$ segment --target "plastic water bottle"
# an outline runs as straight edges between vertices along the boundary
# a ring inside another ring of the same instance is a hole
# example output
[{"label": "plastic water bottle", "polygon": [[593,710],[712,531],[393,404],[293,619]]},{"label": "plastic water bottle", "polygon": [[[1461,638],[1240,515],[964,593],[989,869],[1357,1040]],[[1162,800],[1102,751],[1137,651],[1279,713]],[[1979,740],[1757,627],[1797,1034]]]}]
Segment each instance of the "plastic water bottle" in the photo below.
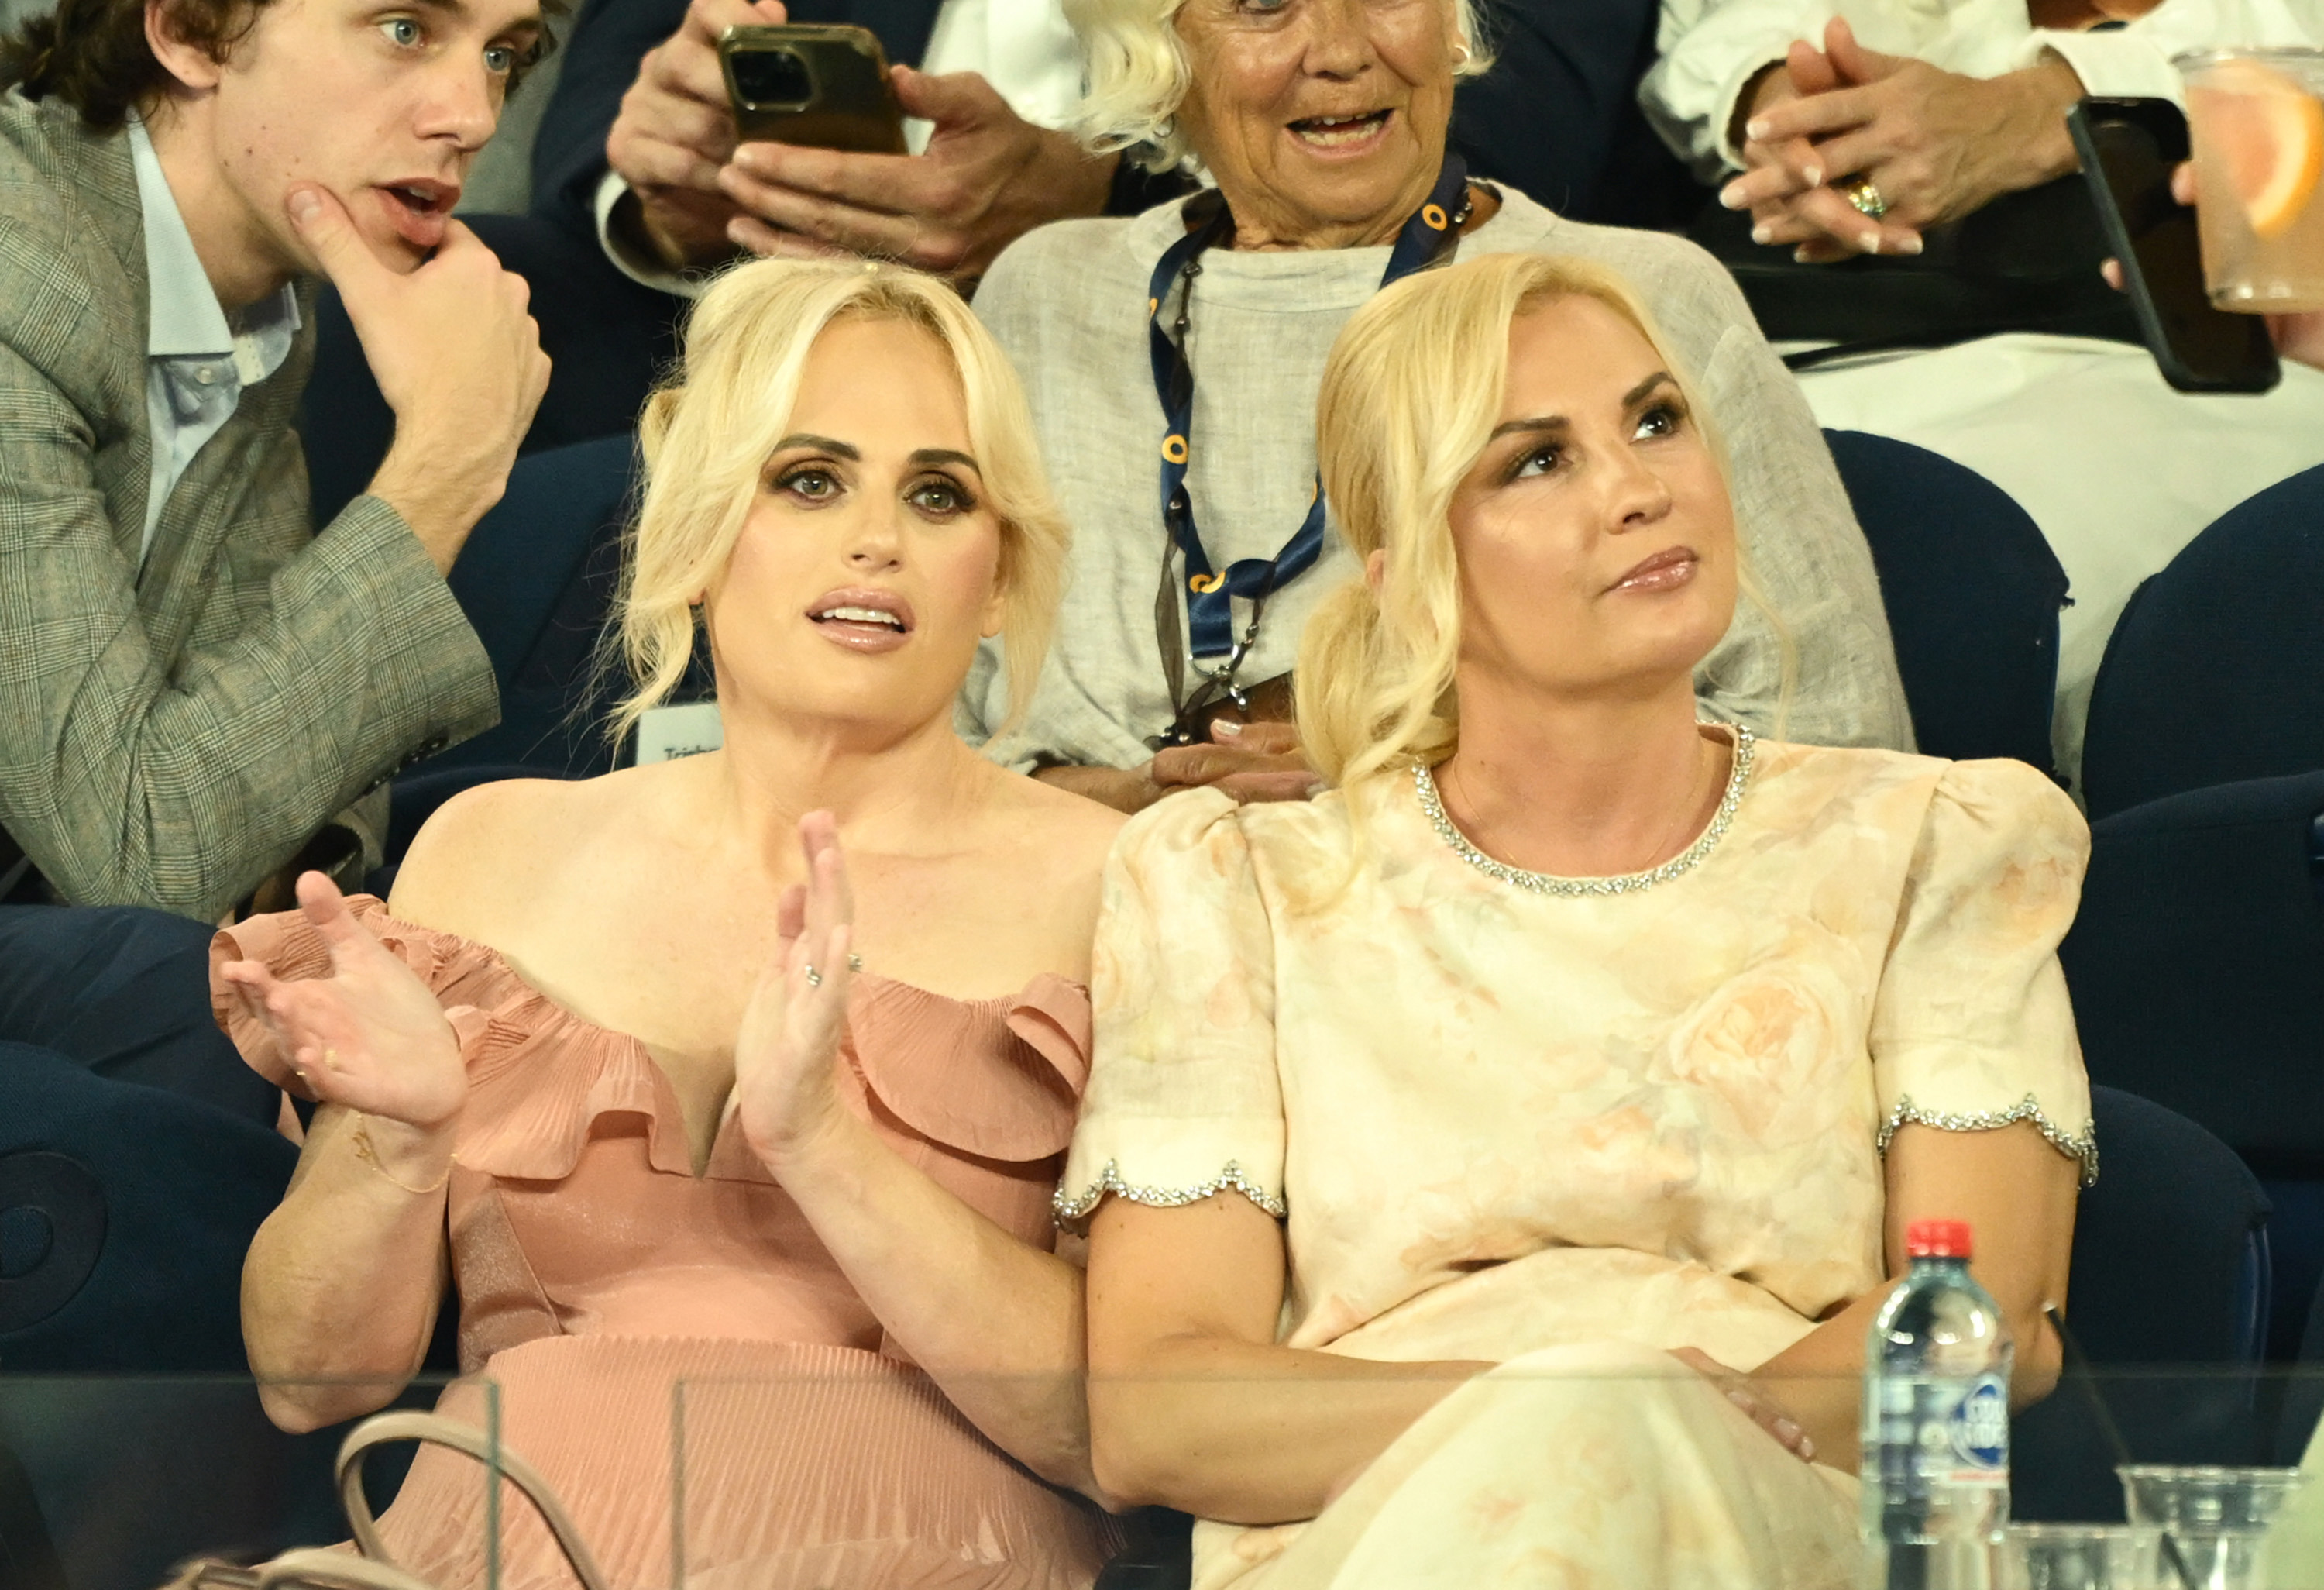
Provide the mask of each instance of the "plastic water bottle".
[{"label": "plastic water bottle", "polygon": [[1994,1300],[1969,1273],[1972,1232],[1965,1221],[1922,1220],[1910,1224],[1905,1240],[1911,1271],[1878,1313],[1868,1343],[1862,1409],[1860,1490],[1869,1590],[1986,1590],[1995,1583],[2000,1536],[2008,1516],[2008,1397],[2014,1354],[2006,1323]]}]

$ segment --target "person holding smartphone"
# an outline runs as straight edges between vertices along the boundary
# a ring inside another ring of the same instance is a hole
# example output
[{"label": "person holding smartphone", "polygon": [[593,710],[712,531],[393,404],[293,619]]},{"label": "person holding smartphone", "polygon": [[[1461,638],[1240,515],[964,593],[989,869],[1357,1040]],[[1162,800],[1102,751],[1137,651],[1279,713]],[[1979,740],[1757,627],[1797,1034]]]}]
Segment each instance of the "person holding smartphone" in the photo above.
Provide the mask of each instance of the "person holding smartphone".
[{"label": "person holding smartphone", "polygon": [[[535,163],[536,209],[596,234],[613,259],[635,279],[676,291],[689,272],[747,249],[757,254],[845,251],[894,258],[972,282],[1016,236],[1059,217],[1133,214],[1188,189],[1176,174],[1155,179],[1114,154],[1090,156],[1062,131],[1081,95],[1082,61],[1057,0],[598,0],[567,49],[558,94],[543,116]],[[1597,202],[1655,14],[1643,0],[1577,7],[1546,0],[1499,0],[1488,18],[1503,69],[1463,97],[1454,136],[1475,171],[1560,197],[1580,214]],[[738,144],[715,45],[726,27],[785,22],[860,23],[880,35],[905,113],[916,119],[915,158],[852,156],[773,143]]]}]

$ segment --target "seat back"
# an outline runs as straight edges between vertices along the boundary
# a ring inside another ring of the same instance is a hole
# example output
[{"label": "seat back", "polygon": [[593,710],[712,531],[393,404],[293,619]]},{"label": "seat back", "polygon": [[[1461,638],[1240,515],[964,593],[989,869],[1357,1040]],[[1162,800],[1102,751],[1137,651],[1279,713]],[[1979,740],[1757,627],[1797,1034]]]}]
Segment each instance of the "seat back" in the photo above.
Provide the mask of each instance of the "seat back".
[{"label": "seat back", "polygon": [[2060,950],[2091,1077],[2148,1097],[2201,1123],[2266,1177],[2324,1179],[2324,907],[2319,904],[2311,851],[2314,816],[2324,808],[2324,772],[2244,782],[2172,796],[2097,819],[2080,913]]},{"label": "seat back", "polygon": [[2087,807],[2093,819],[2180,793],[2216,785],[2324,770],[2324,466],[2284,480],[2226,513],[2138,589],[2115,626],[2093,688],[2084,747],[2083,779]]},{"label": "seat back", "polygon": [[415,772],[519,763],[539,776],[582,777],[610,771],[614,758],[600,721],[614,681],[599,679],[595,661],[619,580],[622,537],[634,510],[636,439],[625,434],[528,455],[515,463],[500,503],[477,523],[447,580],[491,659],[500,692],[501,720],[495,726],[412,766]]},{"label": "seat back", "polygon": [[2011,757],[2045,770],[2052,768],[2051,725],[2058,661],[2058,614],[2066,597],[2068,578],[2032,517],[1999,487],[1960,464],[1912,444],[1859,432],[1831,430],[1824,434],[1875,562],[1919,746],[1926,753],[1955,759]]},{"label": "seat back", "polygon": [[[2237,1463],[2255,1461],[2261,1443],[2255,1379],[2223,1372],[2256,1367],[2264,1336],[2272,1276],[2266,1238],[2269,1203],[2255,1178],[2230,1149],[2197,1123],[2148,1100],[2107,1086],[2091,1090],[2102,1173],[2079,1204],[2069,1282],[2068,1327],[2098,1377],[2067,1376],[2050,1398],[2019,1416],[2013,1431],[2013,1512],[2029,1520],[2120,1517],[2123,1501],[2112,1468],[2121,1458],[2106,1432],[2110,1422],[2136,1460],[2148,1462]],[[2111,1380],[2103,1372],[2132,1368],[2163,1373]]]},{"label": "seat back", "polygon": [[336,1531],[329,1462],[337,1433],[289,1437],[268,1423],[251,1385],[239,1321],[241,1264],[257,1226],[279,1204],[298,1153],[268,1129],[177,1093],[110,1079],[51,1049],[0,1042],[0,1558],[36,1590],[53,1554],[72,1590],[146,1590],[187,1554],[226,1548],[268,1553],[297,1539],[329,1540]]}]

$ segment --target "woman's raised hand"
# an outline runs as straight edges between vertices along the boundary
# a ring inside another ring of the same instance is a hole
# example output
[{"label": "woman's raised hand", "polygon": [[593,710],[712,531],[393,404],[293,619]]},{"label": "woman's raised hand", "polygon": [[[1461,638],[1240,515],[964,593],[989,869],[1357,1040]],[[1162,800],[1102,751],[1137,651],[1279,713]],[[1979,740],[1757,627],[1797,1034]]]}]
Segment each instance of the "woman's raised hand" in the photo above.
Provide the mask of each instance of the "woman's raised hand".
[{"label": "woman's raised hand", "polygon": [[775,1170],[845,1115],[835,1083],[835,1064],[845,1021],[850,981],[853,900],[832,815],[818,811],[803,817],[798,828],[809,881],[786,890],[778,906],[779,948],[774,960],[762,974],[737,1031],[733,1106],[752,1151]]},{"label": "woman's raised hand", "polygon": [[317,1100],[429,1131],[441,1128],[456,1117],[465,1103],[468,1079],[457,1040],[435,996],[411,970],[355,920],[338,889],[320,873],[308,871],[296,883],[300,908],[329,950],[333,969],[328,976],[288,982],[276,978],[263,963],[247,960],[226,963],[220,970],[246,1012],[267,1027],[289,1056],[305,1090]]}]

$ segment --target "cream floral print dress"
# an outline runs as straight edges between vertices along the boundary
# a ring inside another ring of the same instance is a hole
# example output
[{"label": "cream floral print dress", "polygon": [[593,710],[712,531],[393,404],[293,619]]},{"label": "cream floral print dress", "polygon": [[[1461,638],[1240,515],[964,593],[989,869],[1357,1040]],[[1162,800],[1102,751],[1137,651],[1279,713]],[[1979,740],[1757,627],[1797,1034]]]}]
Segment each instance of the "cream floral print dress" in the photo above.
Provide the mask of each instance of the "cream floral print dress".
[{"label": "cream floral print dress", "polygon": [[1473,852],[1433,807],[1434,782],[1407,772],[1307,802],[1239,807],[1211,790],[1171,796],[1125,827],[1111,860],[1094,965],[1095,1062],[1056,1207],[1075,1226],[1109,1194],[1166,1206],[1230,1188],[1287,1222],[1285,1345],[1380,1360],[1484,1359],[1502,1364],[1436,1405],[1314,1521],[1260,1529],[1197,1525],[1195,1590],[1434,1586],[1842,1586],[1854,1582],[1854,1480],[1791,1456],[1663,1350],[1692,1345],[1737,1368],[1755,1368],[1884,1279],[1882,1151],[1900,1123],[1974,1131],[2026,1119],[2094,1176],[2088,1086],[2055,948],[2072,920],[2089,845],[2083,819],[2052,782],[2025,765],[1751,742],[1744,737],[1719,819],[1652,883],[1515,878]]}]

